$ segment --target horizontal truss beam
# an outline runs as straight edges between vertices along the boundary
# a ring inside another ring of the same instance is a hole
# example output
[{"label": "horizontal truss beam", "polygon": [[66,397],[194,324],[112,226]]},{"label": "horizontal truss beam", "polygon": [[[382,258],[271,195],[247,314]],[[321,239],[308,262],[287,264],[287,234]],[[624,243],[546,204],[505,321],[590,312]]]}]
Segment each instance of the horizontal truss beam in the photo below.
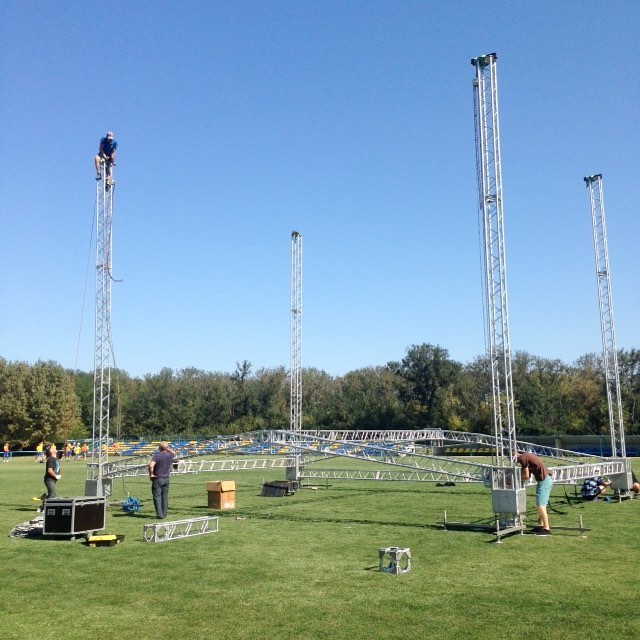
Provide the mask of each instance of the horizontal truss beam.
[{"label": "horizontal truss beam", "polygon": [[[436,430],[410,431],[372,431],[362,432],[314,431],[298,432],[273,430],[248,433],[219,439],[210,443],[218,443],[217,451],[227,453],[234,452],[241,453],[246,446],[263,445],[264,454],[257,458],[226,457],[212,460],[195,460],[180,456],[172,472],[173,475],[213,472],[250,471],[294,467],[297,455],[301,466],[300,478],[376,480],[435,482],[449,481],[462,482],[482,482],[489,487],[493,465],[427,453],[434,446],[465,444],[490,447],[495,446],[495,440],[489,435]],[[626,460],[610,459],[520,442],[519,449],[570,464],[551,467],[555,483],[572,483],[596,475],[614,476],[624,474],[627,470]],[[148,456],[108,463],[104,469],[105,477],[143,476],[148,473]],[[376,469],[328,469],[315,466],[320,461],[342,458],[375,463]],[[342,439],[333,439],[324,435],[342,435]],[[284,450],[288,451],[286,455],[274,455]]]}]

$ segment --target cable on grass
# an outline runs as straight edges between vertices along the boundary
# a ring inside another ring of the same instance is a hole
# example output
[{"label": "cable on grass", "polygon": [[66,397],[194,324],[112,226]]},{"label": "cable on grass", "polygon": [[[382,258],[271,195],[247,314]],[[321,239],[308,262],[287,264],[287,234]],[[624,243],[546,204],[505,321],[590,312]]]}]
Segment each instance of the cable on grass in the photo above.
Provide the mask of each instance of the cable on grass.
[{"label": "cable on grass", "polygon": [[31,520],[15,526],[10,533],[8,537],[18,537],[22,538],[27,537],[35,537],[43,535],[44,520],[43,516],[39,516]]}]

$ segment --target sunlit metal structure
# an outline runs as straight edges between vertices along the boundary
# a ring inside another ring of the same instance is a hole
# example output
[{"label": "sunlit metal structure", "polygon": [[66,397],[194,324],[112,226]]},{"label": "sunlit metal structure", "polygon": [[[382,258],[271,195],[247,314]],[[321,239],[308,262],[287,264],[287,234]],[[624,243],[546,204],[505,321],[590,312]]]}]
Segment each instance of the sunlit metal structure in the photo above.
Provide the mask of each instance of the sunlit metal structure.
[{"label": "sunlit metal structure", "polygon": [[[302,408],[302,248],[303,244],[302,235],[297,231],[292,231],[291,236],[291,288],[290,343],[290,422],[289,427],[291,431],[297,432],[301,431]],[[300,479],[301,457],[298,453],[293,459],[293,464],[287,467],[286,473],[287,479],[296,481]]]},{"label": "sunlit metal structure", "polygon": [[[331,479],[431,482],[447,481],[489,484],[494,467],[475,458],[459,459],[451,455],[442,455],[445,447],[458,447],[468,451],[495,447],[495,441],[491,435],[434,429],[419,430],[373,430],[351,431],[321,430],[306,431],[266,430],[222,436],[198,443],[198,448],[178,449],[179,455],[172,472],[177,475],[213,472],[236,472],[291,468],[298,456],[301,462],[300,480]],[[547,458],[556,484],[574,484],[598,473],[614,478],[626,474],[626,461],[519,441],[518,448]],[[111,478],[147,475],[150,455],[119,458],[105,466],[105,475]],[[353,468],[345,466],[345,460],[368,462],[372,465]]]},{"label": "sunlit metal structure", "polygon": [[290,430],[295,431],[301,430],[302,396],[302,295],[302,235],[294,230],[291,235],[291,305],[290,328]]},{"label": "sunlit metal structure", "polygon": [[[302,330],[302,236],[295,230],[291,235],[290,398],[290,422],[288,430],[267,430],[224,436],[187,446],[180,452],[172,473],[177,475],[207,472],[231,472],[285,469],[288,478],[312,483],[317,480],[342,479],[370,481],[394,481],[479,483],[491,489],[497,536],[523,530],[526,516],[526,495],[515,460],[518,451],[527,451],[547,459],[555,483],[573,485],[596,474],[606,475],[614,479],[614,487],[628,491],[629,466],[624,457],[624,437],[620,410],[613,458],[543,446],[517,441],[511,366],[508,314],[496,66],[497,55],[493,53],[471,60],[477,74],[473,82],[479,206],[484,234],[484,274],[494,423],[494,435],[438,430],[303,430],[301,422],[302,398],[301,364]],[[104,478],[147,475],[147,459],[144,455],[107,463],[101,469]],[[466,456],[478,451],[492,458],[491,464],[470,457],[463,461],[444,451],[449,447],[466,449]],[[597,267],[598,273],[607,273],[608,308],[611,312],[608,259],[605,267]],[[601,206],[601,187],[599,183],[597,197],[602,219],[601,228],[604,236],[604,210]],[[613,353],[616,357],[612,313],[610,326]],[[108,258],[98,264],[110,265],[110,229],[109,225]],[[106,431],[108,436],[108,401]],[[606,258],[606,236],[603,253]]]},{"label": "sunlit metal structure", "polygon": [[93,420],[92,427],[92,435],[91,462],[87,464],[85,482],[85,495],[108,496],[111,492],[111,480],[105,477],[104,470],[108,460],[112,353],[111,318],[112,270],[112,232],[113,198],[115,183],[113,176],[113,168],[102,163],[100,179],[96,181],[95,209],[96,223],[95,324]]},{"label": "sunlit metal structure", "polygon": [[475,77],[473,81],[476,154],[479,210],[481,215],[484,241],[483,262],[488,343],[487,356],[490,366],[492,403],[495,443],[495,463],[491,480],[493,508],[499,519],[512,521],[519,527],[521,515],[526,509],[526,497],[515,462],[517,454],[516,441],[515,406],[513,392],[509,329],[504,226],[497,73],[497,54],[491,53],[470,60],[475,69]]},{"label": "sunlit metal structure", "polygon": [[592,223],[596,273],[600,316],[603,362],[610,429],[612,457],[626,458],[623,413],[617,351],[615,335],[612,297],[603,189],[601,173],[584,178],[589,194]]},{"label": "sunlit metal structure", "polygon": [[492,53],[475,58],[471,62],[477,72],[473,82],[479,207],[482,217],[484,236],[484,274],[486,293],[488,344],[488,357],[490,365],[494,427],[496,442],[496,460],[498,465],[510,464],[515,458],[515,447],[516,433],[510,350],[507,292],[500,143],[496,54]]}]

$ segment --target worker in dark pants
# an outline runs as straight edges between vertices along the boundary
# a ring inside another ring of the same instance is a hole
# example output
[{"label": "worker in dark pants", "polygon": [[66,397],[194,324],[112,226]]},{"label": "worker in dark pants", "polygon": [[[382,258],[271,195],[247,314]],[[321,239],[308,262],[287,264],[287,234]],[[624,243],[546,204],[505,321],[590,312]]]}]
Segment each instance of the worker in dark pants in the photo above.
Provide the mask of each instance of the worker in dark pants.
[{"label": "worker in dark pants", "polygon": [[44,451],[46,456],[44,482],[47,492],[48,493],[41,495],[42,503],[38,510],[40,512],[44,512],[44,505],[46,500],[56,498],[57,496],[57,481],[61,478],[60,469],[60,461],[57,456],[57,449],[54,443],[46,447]]},{"label": "worker in dark pants", "polygon": [[153,456],[149,464],[149,475],[152,485],[152,494],[156,515],[159,519],[163,519],[167,516],[169,485],[170,475],[176,452],[171,449],[167,441],[162,441],[157,452]]}]

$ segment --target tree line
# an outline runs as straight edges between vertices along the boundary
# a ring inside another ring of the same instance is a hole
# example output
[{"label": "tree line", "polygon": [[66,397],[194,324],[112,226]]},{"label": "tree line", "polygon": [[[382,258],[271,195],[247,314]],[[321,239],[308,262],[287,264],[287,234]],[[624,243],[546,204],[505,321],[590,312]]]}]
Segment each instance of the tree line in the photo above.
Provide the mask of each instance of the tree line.
[{"label": "tree line", "polygon": [[[485,356],[464,364],[450,358],[447,349],[429,344],[411,345],[402,360],[352,371],[339,377],[314,368],[302,369],[302,427],[306,429],[408,429],[437,428],[484,433],[493,432],[489,365]],[[111,435],[124,439],[159,437],[202,438],[262,429],[288,428],[289,422],[289,376],[285,367],[253,369],[250,361],[243,360],[232,373],[208,372],[193,368],[174,370],[167,368],[139,379],[119,370],[112,371],[110,425]],[[601,358],[589,353],[570,365],[519,351],[512,356],[512,367],[517,435],[559,435],[608,434],[609,428],[605,383]],[[0,359],[0,438],[25,448],[41,441],[61,441],[86,438],[91,436],[93,407],[93,373],[69,371],[54,362],[38,362],[32,365]],[[640,396],[640,350],[620,350],[618,357],[626,434],[640,434],[640,419],[636,410]]]}]

